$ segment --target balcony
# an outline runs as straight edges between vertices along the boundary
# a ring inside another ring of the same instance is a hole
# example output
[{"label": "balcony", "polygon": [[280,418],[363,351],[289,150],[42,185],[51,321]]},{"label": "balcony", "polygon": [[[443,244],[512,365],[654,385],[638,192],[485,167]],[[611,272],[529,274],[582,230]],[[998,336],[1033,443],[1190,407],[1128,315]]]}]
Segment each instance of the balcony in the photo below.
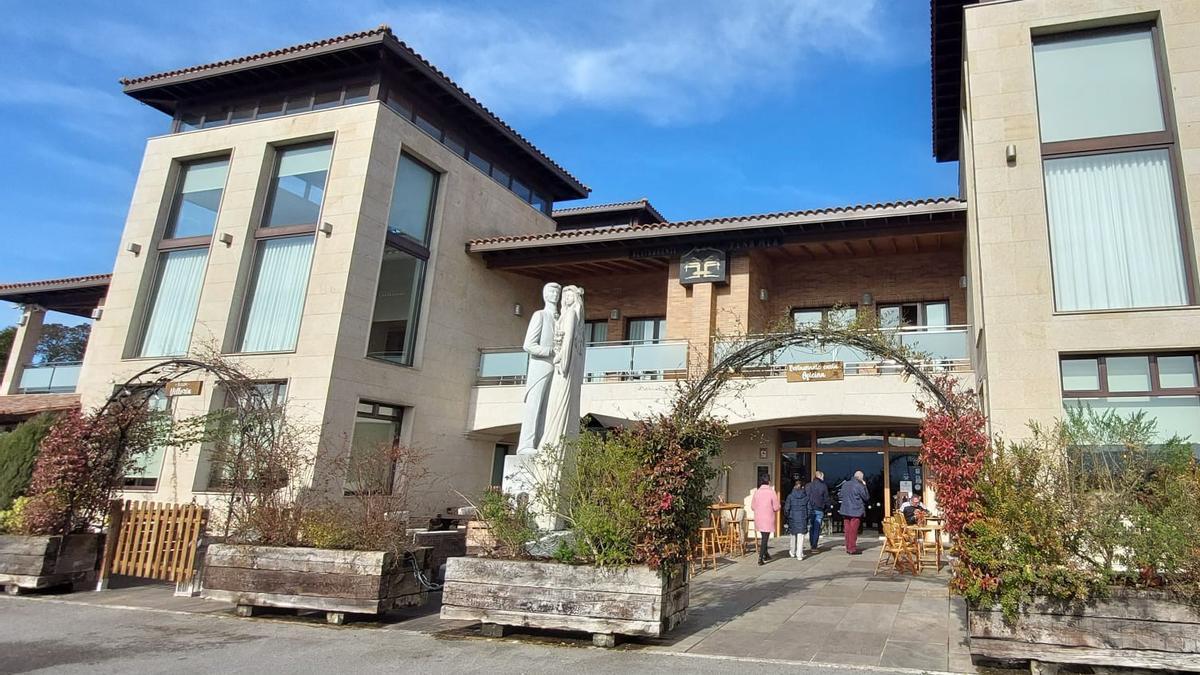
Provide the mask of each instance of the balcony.
[{"label": "balcony", "polygon": [[[747,377],[770,377],[784,374],[790,364],[830,362],[842,362],[845,375],[866,375],[899,374],[902,369],[897,363],[849,346],[831,345],[820,349],[796,346],[779,349],[744,370],[743,375]],[[969,339],[967,326],[947,326],[943,327],[907,327],[890,330],[900,344],[928,356],[917,364],[924,370],[932,372],[962,372],[970,370]],[[714,341],[714,361],[719,361],[723,356],[753,340],[755,336],[738,339]]]},{"label": "balcony", "polygon": [[[672,379],[686,374],[688,359],[688,342],[680,340],[654,342],[617,342],[593,343],[587,347],[584,370],[585,382],[615,382]],[[477,381],[477,385],[524,385],[528,364],[528,355],[520,346],[481,350]]]},{"label": "balcony", "polygon": [[24,394],[47,393],[70,393],[75,391],[78,381],[81,366],[80,362],[62,362],[58,363],[27,364],[23,366],[18,387],[18,393]]}]

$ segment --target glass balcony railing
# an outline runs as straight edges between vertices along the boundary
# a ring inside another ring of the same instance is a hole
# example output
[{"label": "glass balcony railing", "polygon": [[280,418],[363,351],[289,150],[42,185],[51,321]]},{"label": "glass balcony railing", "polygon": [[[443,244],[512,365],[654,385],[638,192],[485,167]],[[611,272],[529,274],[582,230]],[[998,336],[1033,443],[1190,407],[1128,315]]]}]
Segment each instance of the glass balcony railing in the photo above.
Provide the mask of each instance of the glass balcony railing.
[{"label": "glass balcony railing", "polygon": [[[871,353],[847,345],[828,345],[822,348],[791,346],[780,349],[744,369],[744,374],[750,376],[769,376],[783,373],[789,364],[825,362],[842,362],[846,375],[899,373],[901,369],[898,364]],[[907,327],[893,330],[900,344],[927,355],[920,364],[924,370],[963,371],[970,369],[967,326],[946,326],[942,327]],[[714,362],[718,361],[732,351],[748,343],[752,337],[714,341]]]},{"label": "glass balcony railing", "polygon": [[[688,346],[686,341],[662,341],[658,342],[621,342],[595,343],[587,347],[585,362],[585,382],[611,382],[661,379],[682,374],[687,370]],[[480,357],[478,383],[482,385],[524,384],[528,364],[528,354],[519,347],[482,350]]]},{"label": "glass balcony railing", "polygon": [[24,394],[33,393],[70,393],[75,391],[78,381],[81,364],[76,362],[68,363],[38,364],[28,364],[23,367],[18,387],[19,392]]}]

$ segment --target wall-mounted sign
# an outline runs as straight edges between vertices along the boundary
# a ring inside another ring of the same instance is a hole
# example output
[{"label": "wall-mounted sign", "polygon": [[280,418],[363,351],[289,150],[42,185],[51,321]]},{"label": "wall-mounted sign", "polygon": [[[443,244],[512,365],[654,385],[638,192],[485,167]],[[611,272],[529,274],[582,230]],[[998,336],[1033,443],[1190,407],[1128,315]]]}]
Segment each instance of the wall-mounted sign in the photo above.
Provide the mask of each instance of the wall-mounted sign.
[{"label": "wall-mounted sign", "polygon": [[165,392],[168,397],[191,396],[199,395],[202,390],[202,381],[173,381],[165,384]]},{"label": "wall-mounted sign", "polygon": [[913,493],[913,482],[911,481],[902,480],[900,483],[900,492],[903,492],[911,496]]},{"label": "wall-mounted sign", "polygon": [[727,252],[718,249],[708,248],[692,249],[680,257],[679,282],[684,285],[690,285],[700,283],[723,283],[727,281]]},{"label": "wall-mounted sign", "polygon": [[840,361],[827,362],[796,363],[787,365],[787,382],[828,381],[839,381],[844,379],[844,364]]}]

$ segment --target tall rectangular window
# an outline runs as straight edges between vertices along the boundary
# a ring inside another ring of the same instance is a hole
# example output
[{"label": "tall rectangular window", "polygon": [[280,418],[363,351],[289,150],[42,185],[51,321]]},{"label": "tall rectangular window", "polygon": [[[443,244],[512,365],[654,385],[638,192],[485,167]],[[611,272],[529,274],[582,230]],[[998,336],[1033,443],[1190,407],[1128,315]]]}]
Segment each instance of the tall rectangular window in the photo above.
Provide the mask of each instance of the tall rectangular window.
[{"label": "tall rectangular window", "polygon": [[269,352],[294,350],[299,330],[314,245],[314,235],[264,239],[259,242],[254,264],[251,290],[246,304],[239,352]]},{"label": "tall rectangular window", "polygon": [[332,149],[330,141],[278,148],[270,196],[263,220],[255,235],[257,243],[248,294],[244,303],[238,343],[240,352],[274,352],[295,350],[315,244],[315,234],[322,208]]},{"label": "tall rectangular window", "polygon": [[430,252],[428,247],[439,175],[432,169],[403,153],[399,158],[389,215],[387,235],[379,277],[367,349],[367,357],[411,366],[414,354],[418,319],[423,295],[425,271]]},{"label": "tall rectangular window", "polygon": [[197,309],[208,253],[207,247],[160,252],[153,290],[139,353],[143,357],[159,357],[184,355],[188,350]]},{"label": "tall rectangular window", "polygon": [[344,489],[346,494],[391,494],[396,469],[392,459],[392,451],[399,444],[404,407],[363,401],[358,404]]},{"label": "tall rectangular window", "polygon": [[1197,379],[1197,354],[1193,353],[1080,356],[1062,357],[1060,361],[1064,409],[1086,408],[1098,414],[1112,412],[1124,418],[1141,410],[1148,419],[1155,421],[1158,440],[1163,441],[1177,435],[1190,443],[1195,454],[1200,458],[1200,384]]},{"label": "tall rectangular window", "polygon": [[[197,489],[212,491],[226,490],[230,488],[237,470],[247,468],[237,466],[238,455],[248,443],[262,442],[254,436],[264,436],[268,428],[257,425],[277,423],[271,413],[278,412],[285,404],[287,396],[287,381],[261,381],[245,389],[226,388],[219,399],[221,409],[235,418],[223,421],[222,433],[208,443],[202,450],[196,478],[205,482],[197,485]],[[235,416],[238,409],[249,412],[261,411],[265,414],[261,418],[252,414]]]},{"label": "tall rectangular window", "polygon": [[325,141],[317,143],[278,149],[275,177],[271,186],[271,194],[262,227],[279,227],[317,224],[320,216],[331,155],[332,146],[330,142]]},{"label": "tall rectangular window", "polygon": [[[123,479],[123,486],[128,489],[152,490],[156,489],[167,448],[159,446],[149,447],[146,452],[133,457],[130,465],[126,469]],[[170,400],[160,388],[147,398],[146,403],[152,417],[170,417]]]},{"label": "tall rectangular window", "polygon": [[1156,46],[1156,27],[1133,26],[1047,36],[1036,40],[1033,51],[1056,308],[1062,312],[1188,305],[1192,300],[1190,273],[1177,199],[1173,162],[1176,139],[1167,117]]},{"label": "tall rectangular window", "polygon": [[174,199],[170,216],[163,239],[209,236],[214,232],[228,169],[228,157],[190,162],[184,165],[181,170],[178,190]]},{"label": "tall rectangular window", "polygon": [[608,337],[608,324],[607,320],[590,320],[585,322],[585,338],[587,344],[602,343],[607,341]]}]

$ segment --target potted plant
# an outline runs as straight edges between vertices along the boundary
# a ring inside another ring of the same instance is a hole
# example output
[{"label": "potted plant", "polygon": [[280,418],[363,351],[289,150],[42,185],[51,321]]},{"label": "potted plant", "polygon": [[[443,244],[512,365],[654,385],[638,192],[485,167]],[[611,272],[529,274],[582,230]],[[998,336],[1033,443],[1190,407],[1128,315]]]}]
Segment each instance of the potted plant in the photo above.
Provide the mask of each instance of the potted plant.
[{"label": "potted plant", "polygon": [[68,412],[59,416],[42,439],[27,493],[0,517],[0,582],[10,594],[47,587],[88,585],[95,580],[103,550],[104,535],[100,531],[112,493],[120,488],[122,479],[132,461],[152,447],[160,428],[146,407],[146,392],[123,392],[94,413]]},{"label": "potted plant", "polygon": [[408,530],[408,486],[424,474],[421,452],[401,445],[387,445],[356,457],[346,449],[324,469],[324,478],[313,485],[302,480],[311,473],[311,439],[320,433],[299,428],[285,419],[282,408],[260,404],[250,382],[242,390],[227,382],[232,397],[241,401],[222,418],[210,420],[213,466],[224,487],[224,543],[209,545],[205,559],[201,597],[234,603],[237,614],[250,617],[259,606],[324,611],[328,623],[345,623],[348,614],[378,614],[396,607],[424,604],[430,584],[429,548],[414,546]]},{"label": "potted plant", "polygon": [[660,637],[684,620],[688,604],[688,556],[713,499],[708,490],[718,473],[713,459],[719,455],[727,431],[721,421],[674,415],[650,418],[628,429],[583,433],[574,443],[575,463],[563,471],[564,491],[551,495],[538,489],[534,498],[566,524],[567,528],[548,537],[535,531],[527,502],[494,490],[484,494],[475,508],[495,543],[478,558],[450,558],[442,597],[442,618],[481,621],[485,634],[502,634],[507,627],[518,626],[589,632],[598,646],[613,646],[618,635]]},{"label": "potted plant", "polygon": [[1070,410],[1067,419],[1048,430],[1034,427],[1030,440],[999,444],[986,458],[974,483],[973,515],[955,542],[959,561],[952,584],[967,598],[971,653],[981,658],[1200,672],[1200,469],[1189,445],[1176,438],[1155,445],[1154,422],[1140,413],[1127,418],[1085,410]]}]

